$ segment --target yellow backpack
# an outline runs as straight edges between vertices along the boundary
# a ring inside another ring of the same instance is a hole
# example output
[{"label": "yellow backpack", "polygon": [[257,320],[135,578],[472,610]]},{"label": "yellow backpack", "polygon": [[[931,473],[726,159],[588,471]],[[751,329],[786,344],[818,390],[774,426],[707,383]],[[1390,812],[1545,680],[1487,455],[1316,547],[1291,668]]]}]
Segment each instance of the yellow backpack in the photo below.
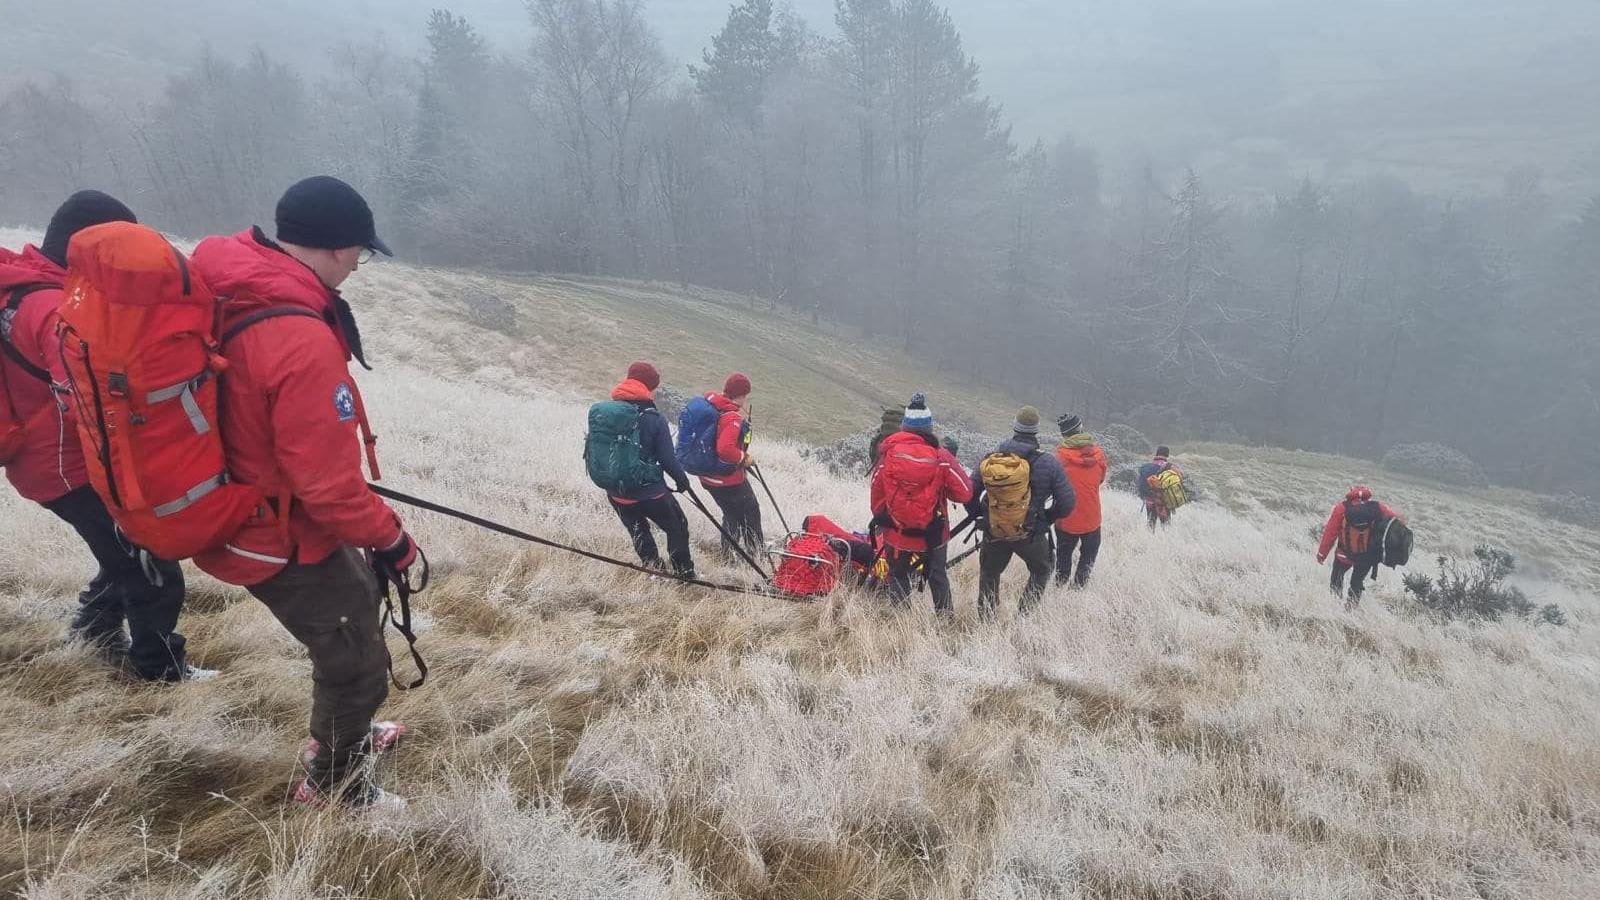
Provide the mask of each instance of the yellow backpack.
[{"label": "yellow backpack", "polygon": [[1185,505],[1190,499],[1184,486],[1182,473],[1174,468],[1168,468],[1150,477],[1149,481],[1162,507],[1170,511]]},{"label": "yellow backpack", "polygon": [[1027,537],[1027,521],[1031,500],[1031,461],[1014,453],[996,452],[985,457],[980,464],[979,470],[986,496],[988,537],[993,540],[1014,541]]}]

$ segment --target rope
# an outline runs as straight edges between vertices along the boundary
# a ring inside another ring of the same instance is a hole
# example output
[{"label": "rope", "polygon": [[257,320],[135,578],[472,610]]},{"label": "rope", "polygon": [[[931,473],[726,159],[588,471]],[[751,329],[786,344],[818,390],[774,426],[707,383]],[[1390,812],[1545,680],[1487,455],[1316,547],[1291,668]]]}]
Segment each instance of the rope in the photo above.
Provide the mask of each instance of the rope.
[{"label": "rope", "polygon": [[531,543],[571,553],[618,567],[703,588],[725,592],[769,597],[782,596],[766,589],[721,583],[663,572],[537,536],[503,524],[376,484],[369,483],[370,489],[380,497],[459,520],[490,531]]}]

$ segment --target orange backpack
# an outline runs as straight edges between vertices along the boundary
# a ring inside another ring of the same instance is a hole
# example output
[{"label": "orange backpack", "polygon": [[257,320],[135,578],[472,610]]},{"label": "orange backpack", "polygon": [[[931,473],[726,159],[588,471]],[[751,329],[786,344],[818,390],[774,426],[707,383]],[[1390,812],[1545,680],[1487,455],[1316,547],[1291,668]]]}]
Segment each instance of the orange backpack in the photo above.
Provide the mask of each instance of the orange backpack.
[{"label": "orange backpack", "polygon": [[228,541],[264,499],[259,489],[229,482],[218,418],[218,376],[227,364],[218,351],[216,301],[211,291],[191,272],[185,257],[155,230],[120,221],[85,229],[71,240],[59,333],[91,482],[121,530],[135,544],[164,559],[183,559]]},{"label": "orange backpack", "polygon": [[1355,502],[1346,500],[1344,506],[1345,515],[1344,524],[1339,537],[1339,549],[1354,561],[1363,561],[1377,550],[1381,555],[1381,548],[1375,547],[1373,537],[1382,514],[1380,504],[1375,501]]}]

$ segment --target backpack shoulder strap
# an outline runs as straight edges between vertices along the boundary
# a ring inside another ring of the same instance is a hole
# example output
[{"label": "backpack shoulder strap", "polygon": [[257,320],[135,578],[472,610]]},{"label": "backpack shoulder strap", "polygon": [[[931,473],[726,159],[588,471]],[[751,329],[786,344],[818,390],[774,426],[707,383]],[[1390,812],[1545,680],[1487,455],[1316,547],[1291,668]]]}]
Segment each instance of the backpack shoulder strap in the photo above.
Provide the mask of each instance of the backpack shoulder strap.
[{"label": "backpack shoulder strap", "polygon": [[[30,377],[47,384],[51,383],[52,379],[48,371],[22,356],[8,336],[0,339],[0,351]],[[33,293],[59,287],[59,285],[48,283],[34,283],[17,286],[11,291],[5,306],[5,311],[14,316],[25,298]]]},{"label": "backpack shoulder strap", "polygon": [[220,344],[225,345],[243,331],[256,324],[269,319],[290,316],[300,316],[314,318],[320,321],[324,321],[322,316],[311,310],[298,306],[278,306],[257,310],[247,314],[228,326],[221,335]]}]

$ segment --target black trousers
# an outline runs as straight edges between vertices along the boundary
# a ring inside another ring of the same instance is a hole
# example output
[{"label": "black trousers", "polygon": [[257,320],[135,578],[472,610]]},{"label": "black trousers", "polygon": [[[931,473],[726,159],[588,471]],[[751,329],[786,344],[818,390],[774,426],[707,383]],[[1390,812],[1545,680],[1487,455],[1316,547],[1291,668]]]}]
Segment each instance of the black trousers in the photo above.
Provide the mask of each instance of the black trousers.
[{"label": "black trousers", "polygon": [[914,569],[914,558],[920,555],[923,566],[922,574],[926,579],[936,612],[947,614],[953,614],[952,592],[948,572],[948,545],[941,545],[932,550],[920,553],[916,551],[886,550],[889,561],[889,589],[891,600],[903,604],[910,596],[913,580],[916,576]]},{"label": "black trousers", "polygon": [[611,505],[630,535],[635,551],[646,566],[660,566],[662,561],[656,541],[650,527],[652,522],[665,533],[669,557],[674,574],[690,577],[695,576],[695,568],[691,554],[688,522],[675,497],[669,493],[655,499],[627,504],[611,500]]},{"label": "black trousers", "polygon": [[[147,576],[137,552],[130,552],[118,534],[109,512],[92,488],[85,485],[43,506],[78,532],[99,565],[99,571],[79,597],[80,607],[70,627],[75,635],[102,648],[119,651],[126,642],[129,668],[135,676],[150,680],[179,680],[186,669],[185,638],[175,630],[182,608],[185,591],[183,573],[178,563],[151,558],[151,576]],[[122,636],[125,621],[132,640]]]},{"label": "black trousers", "polygon": [[[1079,586],[1083,586],[1087,581],[1094,567],[1100,549],[1102,536],[1100,528],[1082,535],[1072,534],[1056,529],[1056,582],[1063,583],[1071,579]],[[1075,579],[1073,575],[1073,552],[1081,546],[1081,552],[1078,559]]]},{"label": "black trousers", "polygon": [[1009,542],[986,540],[979,552],[980,576],[978,603],[980,615],[988,617],[993,615],[997,606],[1000,578],[1014,556],[1020,557],[1028,567],[1029,577],[1020,599],[1019,609],[1025,613],[1035,607],[1048,584],[1055,565],[1049,529],[1041,529],[1039,534],[1026,540]]},{"label": "black trousers", "polygon": [[1366,579],[1374,574],[1378,563],[1357,562],[1353,566],[1335,559],[1330,580],[1330,588],[1337,595],[1343,596],[1345,592],[1344,585],[1346,574],[1350,573],[1349,601],[1353,603],[1359,600],[1364,592]]},{"label": "black trousers", "polygon": [[759,553],[765,541],[760,506],[750,481],[747,479],[735,485],[716,487],[708,486],[707,490],[723,514],[723,526],[727,534],[722,537],[721,542],[724,553],[731,558],[737,558],[737,554],[730,543],[727,535],[732,535],[753,558]]}]

